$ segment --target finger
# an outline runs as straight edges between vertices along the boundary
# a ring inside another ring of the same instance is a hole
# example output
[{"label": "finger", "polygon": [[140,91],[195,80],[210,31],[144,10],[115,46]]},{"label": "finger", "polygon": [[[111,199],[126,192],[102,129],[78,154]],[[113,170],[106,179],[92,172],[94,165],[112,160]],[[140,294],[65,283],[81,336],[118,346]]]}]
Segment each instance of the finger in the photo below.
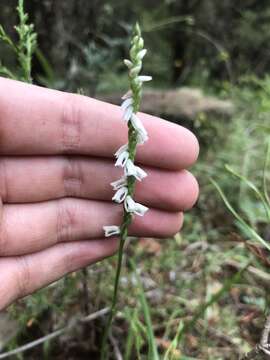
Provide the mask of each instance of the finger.
[{"label": "finger", "polygon": [[[5,203],[29,203],[46,201],[66,197],[75,197],[96,200],[111,200],[114,193],[110,183],[120,178],[122,174],[122,169],[116,168],[111,160],[89,158],[76,156],[70,157],[59,156],[49,157],[2,157],[0,160],[0,195]],[[144,167],[149,176],[137,184],[135,197],[137,201],[143,203],[149,207],[153,207],[170,211],[182,211],[192,207],[198,196],[198,185],[195,178],[187,170],[175,171],[171,171]],[[29,174],[31,174],[31,186],[29,182]]]},{"label": "finger", "polygon": [[105,239],[86,241],[75,242],[58,244],[48,249],[35,253],[29,255],[11,258],[0,258],[0,311],[17,299],[25,296],[57,280],[67,274],[112,255],[116,252],[118,245],[118,239]]},{"label": "finger", "polygon": [[[18,255],[36,252],[62,242],[66,242],[100,238],[104,236],[103,225],[120,225],[122,220],[122,206],[106,202],[92,201],[73,199],[66,199],[35,204],[17,205],[4,205],[2,214],[1,231],[0,252],[1,256]],[[134,217],[134,221],[130,228],[130,235],[138,236],[161,237],[168,237],[174,234],[180,229],[182,222],[182,213],[175,213],[151,209],[142,217]]]},{"label": "finger", "polygon": [[[127,133],[126,124],[121,120],[122,116],[120,107],[82,96],[64,93],[14,81],[0,78],[0,91],[1,95],[0,112],[0,153],[11,155],[31,154],[35,155],[42,154],[78,154],[102,157],[112,157],[114,152],[127,141]],[[143,146],[139,148],[137,157],[138,161],[146,165],[161,167],[171,169],[183,169],[194,163],[198,155],[198,143],[194,135],[185,128],[146,114],[139,114],[149,134],[149,141]]]}]

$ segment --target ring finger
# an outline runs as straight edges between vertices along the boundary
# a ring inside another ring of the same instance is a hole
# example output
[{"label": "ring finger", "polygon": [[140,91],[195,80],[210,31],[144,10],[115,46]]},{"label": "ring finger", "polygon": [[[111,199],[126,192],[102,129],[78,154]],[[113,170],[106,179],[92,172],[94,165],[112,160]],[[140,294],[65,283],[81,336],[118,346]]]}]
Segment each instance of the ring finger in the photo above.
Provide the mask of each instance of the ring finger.
[{"label": "ring finger", "polygon": [[[35,204],[11,205],[3,205],[2,209],[0,243],[0,256],[9,256],[25,254],[39,251],[59,243],[89,239],[96,239],[104,237],[103,225],[120,225],[122,218],[122,207],[113,203],[69,198]],[[130,235],[152,237],[168,237],[176,233],[182,225],[183,217],[181,212],[168,212],[155,209],[151,209],[142,217],[134,217],[134,221],[130,228]]]}]

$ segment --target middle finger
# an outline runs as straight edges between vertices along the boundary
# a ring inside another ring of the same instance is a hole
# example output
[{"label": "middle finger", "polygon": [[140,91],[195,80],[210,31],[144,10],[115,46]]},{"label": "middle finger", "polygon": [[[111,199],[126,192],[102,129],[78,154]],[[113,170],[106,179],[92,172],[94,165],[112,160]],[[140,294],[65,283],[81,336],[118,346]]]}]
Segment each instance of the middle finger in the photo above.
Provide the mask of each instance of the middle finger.
[{"label": "middle finger", "polygon": [[[114,193],[110,183],[120,178],[123,172],[121,169],[115,167],[113,161],[105,159],[99,159],[76,156],[68,157],[60,156],[40,157],[0,157],[0,195],[4,203],[32,203],[46,201],[68,197],[74,197],[95,200],[99,200],[110,201]],[[136,188],[135,199],[150,207],[171,211],[183,211],[193,206],[198,194],[198,187],[195,178],[187,170],[172,171],[161,169],[144,167],[149,176],[140,183],[137,183]]]}]

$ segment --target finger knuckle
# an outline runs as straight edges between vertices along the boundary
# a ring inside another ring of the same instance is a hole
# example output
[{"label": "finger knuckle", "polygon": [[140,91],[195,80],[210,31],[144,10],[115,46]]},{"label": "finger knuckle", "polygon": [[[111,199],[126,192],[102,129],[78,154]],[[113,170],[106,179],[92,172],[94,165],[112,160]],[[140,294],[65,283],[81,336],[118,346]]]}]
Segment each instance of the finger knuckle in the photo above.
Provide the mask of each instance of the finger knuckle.
[{"label": "finger knuckle", "polygon": [[77,251],[76,251],[68,246],[70,244],[63,244],[63,259],[64,269],[65,273],[69,273],[75,270],[76,269],[76,265],[78,261],[78,258]]},{"label": "finger knuckle", "polygon": [[75,227],[77,222],[76,219],[77,218],[76,211],[76,206],[74,205],[74,201],[70,199],[62,199],[58,201],[57,212],[57,226],[56,233],[57,243],[67,242],[68,241],[72,241]]},{"label": "finger knuckle", "polygon": [[8,193],[9,193],[8,189],[7,172],[7,168],[5,159],[1,158],[0,159],[0,196],[3,202],[8,202],[9,197]]},{"label": "finger knuckle", "polygon": [[6,231],[5,221],[3,204],[1,198],[0,199],[0,256],[5,256],[8,246],[8,239]]},{"label": "finger knuckle", "polygon": [[82,167],[80,161],[74,159],[74,158],[70,157],[66,157],[63,163],[62,179],[63,183],[64,192],[65,196],[69,197],[70,196],[76,197],[80,197],[82,192],[83,176]]},{"label": "finger knuckle", "polygon": [[82,125],[82,120],[83,116],[82,115],[81,98],[79,95],[71,94],[64,94],[63,98],[61,122],[62,138],[62,145],[63,153],[71,152],[75,152],[80,146],[81,139]]},{"label": "finger knuckle", "polygon": [[17,270],[16,275],[17,289],[18,293],[17,294],[17,298],[23,297],[24,296],[31,292],[31,283],[30,266],[26,256],[19,256],[16,258],[17,264]]}]

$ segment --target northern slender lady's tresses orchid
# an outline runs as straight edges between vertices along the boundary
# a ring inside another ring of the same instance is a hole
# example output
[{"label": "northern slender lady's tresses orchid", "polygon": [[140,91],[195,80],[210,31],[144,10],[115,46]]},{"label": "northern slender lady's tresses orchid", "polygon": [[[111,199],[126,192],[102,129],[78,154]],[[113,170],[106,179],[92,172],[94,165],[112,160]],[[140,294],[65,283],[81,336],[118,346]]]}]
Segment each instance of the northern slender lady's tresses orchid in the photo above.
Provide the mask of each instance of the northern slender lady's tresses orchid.
[{"label": "northern slender lady's tresses orchid", "polygon": [[123,96],[123,102],[121,106],[123,113],[123,121],[127,123],[128,131],[128,143],[120,147],[115,153],[116,161],[115,166],[123,169],[123,174],[121,178],[111,184],[115,193],[112,200],[119,204],[124,203],[123,210],[124,211],[122,225],[118,226],[114,225],[104,226],[105,237],[120,236],[120,243],[118,253],[118,261],[115,278],[113,299],[112,300],[111,309],[104,335],[102,345],[101,356],[101,360],[107,359],[107,343],[110,331],[112,320],[115,315],[119,281],[121,270],[124,245],[128,234],[128,228],[132,220],[133,215],[143,216],[148,211],[147,207],[134,201],[133,197],[136,180],[141,181],[147,176],[146,172],[142,169],[134,164],[137,145],[143,145],[148,139],[148,134],[137,114],[140,106],[142,94],[142,89],[143,83],[152,80],[150,76],[140,75],[142,67],[142,61],[147,52],[144,48],[144,41],[141,35],[140,26],[136,24],[133,38],[131,43],[130,56],[130,60],[123,60],[129,71],[130,90]]}]

